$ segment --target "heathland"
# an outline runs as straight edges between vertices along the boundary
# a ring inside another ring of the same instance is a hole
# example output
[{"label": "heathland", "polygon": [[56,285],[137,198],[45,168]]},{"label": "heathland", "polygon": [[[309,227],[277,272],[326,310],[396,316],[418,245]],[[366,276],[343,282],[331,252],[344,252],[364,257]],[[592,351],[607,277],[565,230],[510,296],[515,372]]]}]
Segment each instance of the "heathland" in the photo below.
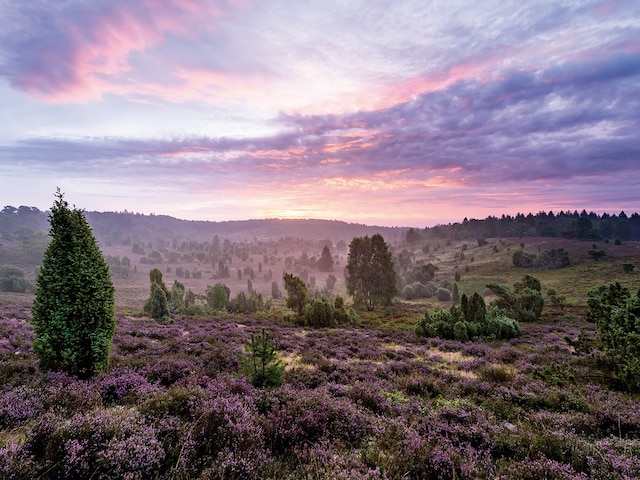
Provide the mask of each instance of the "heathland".
[{"label": "heathland", "polygon": [[[640,477],[640,398],[605,353],[599,324],[588,320],[590,291],[617,282],[634,296],[639,288],[640,244],[637,240],[637,215],[544,214],[474,220],[426,229],[379,228],[338,222],[266,220],[212,224],[125,213],[86,213],[110,269],[115,288],[116,327],[107,370],[89,379],[40,370],[33,346],[32,307],[34,282],[48,241],[46,213],[20,207],[0,213],[0,266],[3,276],[0,309],[0,472],[2,478],[142,478],[455,479],[630,479]],[[519,335],[505,340],[494,334],[449,338],[415,329],[427,312],[447,312],[464,297],[480,296],[489,308],[497,299],[495,284],[512,292],[525,275],[538,279],[544,305],[538,318],[519,321]],[[344,275],[353,238],[382,234],[393,257],[398,293],[390,304],[367,309],[354,304]],[[320,328],[287,305],[286,272],[302,280],[310,301],[341,298],[354,315]],[[158,322],[145,313],[154,269],[170,292],[177,283],[184,302],[170,311],[168,321]],[[273,382],[259,382],[251,361],[261,339],[273,346],[274,357],[261,356],[275,368]],[[216,283],[228,287],[226,303],[220,308],[213,293]]]}]

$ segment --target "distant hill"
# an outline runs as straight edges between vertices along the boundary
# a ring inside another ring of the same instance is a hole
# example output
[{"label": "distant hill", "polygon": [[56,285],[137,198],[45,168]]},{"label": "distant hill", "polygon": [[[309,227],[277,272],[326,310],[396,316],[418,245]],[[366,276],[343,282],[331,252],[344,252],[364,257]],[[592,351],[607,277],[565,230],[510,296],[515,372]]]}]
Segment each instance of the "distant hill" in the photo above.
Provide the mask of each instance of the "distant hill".
[{"label": "distant hill", "polygon": [[[251,240],[255,239],[264,240],[292,237],[308,240],[330,239],[336,241],[343,240],[348,243],[355,237],[379,233],[389,241],[394,242],[404,239],[407,228],[371,226],[340,221],[308,219],[264,219],[216,222],[183,220],[164,215],[148,215],[126,212],[85,212],[85,216],[99,241],[106,244],[117,244],[124,241],[131,242],[198,240],[210,240],[215,236],[236,241]],[[0,213],[0,237],[8,240],[19,239],[29,232],[24,229],[48,231],[49,227],[47,213],[32,207],[5,207]]]},{"label": "distant hill", "polygon": [[[521,237],[559,237],[598,241],[604,239],[627,241],[640,241],[640,215],[634,213],[628,216],[624,213],[599,215],[584,211],[580,212],[541,212],[537,214],[490,216],[482,220],[465,218],[462,222],[420,229],[416,228],[382,227],[328,220],[306,219],[264,219],[216,222],[183,220],[164,215],[149,215],[127,212],[85,212],[86,217],[99,241],[104,244],[143,242],[196,240],[200,241],[211,240],[215,236],[235,241],[254,240],[270,240],[290,237],[308,240],[330,239],[335,242],[342,240],[348,243],[355,237],[380,233],[389,243],[435,238],[466,239]],[[20,240],[29,236],[35,231],[48,231],[48,214],[34,207],[18,207],[6,206],[0,213],[0,238],[7,240]]]}]

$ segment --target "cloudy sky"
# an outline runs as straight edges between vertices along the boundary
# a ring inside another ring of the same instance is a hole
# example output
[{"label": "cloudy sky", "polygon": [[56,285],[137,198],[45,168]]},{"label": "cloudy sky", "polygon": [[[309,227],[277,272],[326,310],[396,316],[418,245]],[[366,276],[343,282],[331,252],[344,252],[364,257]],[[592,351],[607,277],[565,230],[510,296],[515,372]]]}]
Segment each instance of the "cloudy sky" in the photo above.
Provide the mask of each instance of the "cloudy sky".
[{"label": "cloudy sky", "polygon": [[579,209],[613,213],[640,211],[640,2],[633,0],[473,0],[304,0],[0,0],[0,204],[49,209],[59,186],[69,202],[88,210],[166,214],[187,219],[320,218],[381,225],[426,226],[494,215]]}]

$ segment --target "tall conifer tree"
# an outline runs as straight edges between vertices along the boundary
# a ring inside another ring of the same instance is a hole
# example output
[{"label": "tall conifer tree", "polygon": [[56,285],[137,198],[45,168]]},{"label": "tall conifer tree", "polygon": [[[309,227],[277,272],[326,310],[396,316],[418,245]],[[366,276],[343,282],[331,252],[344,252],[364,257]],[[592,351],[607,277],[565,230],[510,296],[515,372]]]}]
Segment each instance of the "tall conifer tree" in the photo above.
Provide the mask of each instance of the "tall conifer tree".
[{"label": "tall conifer tree", "polygon": [[114,307],[114,288],[108,268],[82,210],[70,208],[58,188],[56,199],[49,215],[51,241],[45,253],[42,266],[38,274],[36,294],[32,309],[32,320],[35,332],[34,349],[43,370],[63,371],[82,378],[88,378],[106,368],[115,328]]}]

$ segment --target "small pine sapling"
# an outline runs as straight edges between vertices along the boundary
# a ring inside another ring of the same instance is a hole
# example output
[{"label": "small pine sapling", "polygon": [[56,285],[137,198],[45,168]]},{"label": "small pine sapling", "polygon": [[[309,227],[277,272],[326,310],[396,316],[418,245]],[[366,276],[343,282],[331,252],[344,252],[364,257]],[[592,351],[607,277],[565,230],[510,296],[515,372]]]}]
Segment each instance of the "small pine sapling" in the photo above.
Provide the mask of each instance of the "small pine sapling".
[{"label": "small pine sapling", "polygon": [[276,345],[270,338],[268,333],[263,329],[260,335],[251,334],[250,339],[247,343],[248,354],[242,360],[243,373],[250,377],[253,385],[256,387],[274,387],[280,385],[285,366],[281,362],[278,357]]}]

